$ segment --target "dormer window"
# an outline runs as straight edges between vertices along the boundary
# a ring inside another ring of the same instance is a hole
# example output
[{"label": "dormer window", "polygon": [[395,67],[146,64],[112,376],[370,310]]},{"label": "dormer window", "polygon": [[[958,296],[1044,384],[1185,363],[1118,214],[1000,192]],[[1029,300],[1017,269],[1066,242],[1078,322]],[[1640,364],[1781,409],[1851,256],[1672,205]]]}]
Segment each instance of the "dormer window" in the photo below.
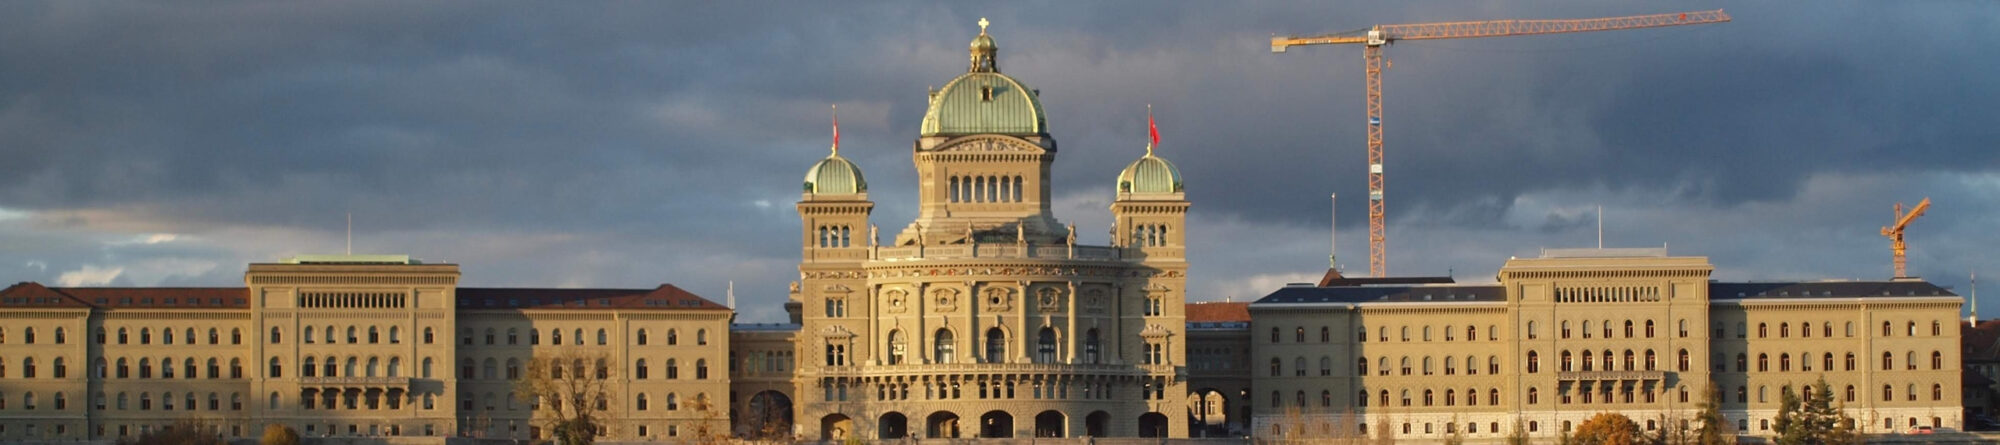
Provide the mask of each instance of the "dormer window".
[{"label": "dormer window", "polygon": [[981,96],[981,100],[985,102],[992,102],[994,95],[994,91],[993,87],[989,86],[984,86],[980,88]]}]

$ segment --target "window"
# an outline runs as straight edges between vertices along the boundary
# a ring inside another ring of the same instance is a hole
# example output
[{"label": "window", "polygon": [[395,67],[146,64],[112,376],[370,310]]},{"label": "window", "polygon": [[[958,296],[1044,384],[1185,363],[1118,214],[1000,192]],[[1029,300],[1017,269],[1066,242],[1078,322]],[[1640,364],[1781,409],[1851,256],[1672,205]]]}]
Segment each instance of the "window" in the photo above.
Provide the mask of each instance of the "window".
[{"label": "window", "polygon": [[599,329],[596,334],[597,334],[597,345],[603,346],[604,345],[608,345],[608,335],[607,330],[603,329]]},{"label": "window", "polygon": [[707,345],[708,341],[705,329],[697,329],[697,345]]},{"label": "window", "polygon": [[1689,351],[1685,349],[1681,349],[1678,353],[1677,369],[1681,372],[1685,372],[1689,371],[1691,363],[1690,355]]},{"label": "window", "polygon": [[[1056,353],[1057,355],[1056,334],[1053,328],[1048,327],[1044,327],[1038,331],[1037,340],[1037,363],[1057,363]],[[948,341],[950,334],[940,330],[941,342]],[[942,348],[942,342],[939,347]]]},{"label": "window", "polygon": [[1276,327],[1272,327],[1270,331],[1269,339],[1270,343],[1279,343],[1280,339],[1280,329]]},{"label": "window", "polygon": [[1933,370],[1937,370],[1942,369],[1943,363],[1943,357],[1940,351],[1935,351],[1931,354],[1930,369]]},{"label": "window", "polygon": [[277,327],[271,327],[269,337],[269,344],[281,344],[281,330]]},{"label": "window", "polygon": [[1890,352],[1883,352],[1882,356],[1881,365],[1882,370],[1893,370],[1893,354]]},{"label": "window", "polygon": [[276,357],[272,357],[269,361],[269,367],[268,378],[278,378],[282,377],[282,368],[280,360]]},{"label": "window", "polygon": [[1331,341],[1330,328],[1323,326],[1320,329],[1320,342],[1327,343]]},{"label": "window", "polygon": [[1306,342],[1305,332],[1305,328],[1301,326],[1295,328],[1295,342],[1302,343]]},{"label": "window", "polygon": [[[1094,328],[1086,332],[1084,347],[1084,363],[1095,364],[1100,363],[1100,340],[1098,330]],[[999,357],[997,353],[989,351],[989,355]],[[1323,338],[1325,333],[1323,328]],[[990,344],[988,348],[993,348]],[[1155,360],[1157,363],[1161,360]]]},{"label": "window", "polygon": [[1527,356],[1528,363],[1527,364],[1527,369],[1529,373],[1536,373],[1539,369],[1538,353],[1531,350]]},{"label": "window", "polygon": [[[956,349],[954,335],[948,329],[938,329],[934,335],[934,359],[936,363],[954,363]],[[1049,335],[1046,341],[1049,348],[1053,348],[1053,337],[1045,327],[1045,334]],[[706,330],[699,330],[698,335],[698,342],[704,344],[706,340],[701,340]],[[1049,361],[1043,363],[1053,363]]]}]

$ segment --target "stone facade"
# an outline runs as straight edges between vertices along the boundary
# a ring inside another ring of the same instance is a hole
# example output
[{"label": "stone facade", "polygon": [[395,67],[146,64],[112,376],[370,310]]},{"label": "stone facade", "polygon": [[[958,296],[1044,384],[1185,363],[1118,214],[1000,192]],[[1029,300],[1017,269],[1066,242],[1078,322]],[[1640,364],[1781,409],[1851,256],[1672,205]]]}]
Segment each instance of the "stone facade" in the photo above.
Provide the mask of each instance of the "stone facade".
[{"label": "stone facade", "polygon": [[[542,402],[517,396],[513,379],[536,361],[558,357],[590,357],[584,367],[606,381],[601,399],[608,438],[634,440],[681,436],[704,424],[722,432],[727,418],[719,399],[730,391],[726,370],[729,310],[668,285],[653,289],[518,289],[458,288],[459,267],[384,256],[325,256],[249,266],[244,288],[51,288],[24,282],[0,292],[0,364],[0,383],[0,440],[106,440],[133,436],[186,419],[201,419],[228,437],[257,437],[267,423],[289,424],[306,437],[542,437],[548,411],[532,409]],[[716,398],[712,412],[693,410],[693,401]]]},{"label": "stone facade", "polygon": [[1600,411],[1623,412],[1648,430],[1688,427],[1709,384],[1718,386],[1724,413],[1742,435],[1768,436],[1783,388],[1798,390],[1823,377],[1862,433],[1896,432],[1917,425],[1961,427],[1959,330],[1954,328],[1962,298],[1932,284],[1916,280],[1761,283],[1712,283],[1706,258],[1666,256],[1664,249],[1550,250],[1544,257],[1508,260],[1494,285],[1379,283],[1287,287],[1250,305],[1254,383],[1249,398],[1231,401],[1254,406],[1254,435],[1267,438],[1293,434],[1380,435],[1436,440],[1459,434],[1472,439],[1498,439],[1512,434],[1551,439]]},{"label": "stone facade", "polygon": [[[973,42],[970,70],[934,93],[912,155],[918,175],[919,215],[885,244],[869,220],[873,206],[864,187],[828,187],[830,177],[845,185],[863,175],[837,151],[810,170],[798,209],[802,222],[800,277],[790,296],[798,321],[795,390],[801,434],[807,438],[1132,437],[1185,437],[1186,337],[1182,311],[1187,267],[1183,229],[1188,206],[1172,165],[1149,154],[1128,169],[1111,208],[1115,221],[1113,246],[1077,245],[1075,227],[1060,224],[1051,210],[1049,173],[1057,153],[1057,142],[1047,131],[1037,92],[998,72],[995,43],[983,33]],[[1143,165],[1150,175],[1129,174]]]}]

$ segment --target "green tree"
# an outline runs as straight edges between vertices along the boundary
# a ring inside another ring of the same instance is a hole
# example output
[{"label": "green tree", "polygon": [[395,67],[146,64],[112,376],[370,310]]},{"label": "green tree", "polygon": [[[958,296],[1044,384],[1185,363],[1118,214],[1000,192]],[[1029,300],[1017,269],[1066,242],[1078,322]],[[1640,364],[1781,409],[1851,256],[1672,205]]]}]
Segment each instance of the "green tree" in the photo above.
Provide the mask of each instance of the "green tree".
[{"label": "green tree", "polygon": [[1628,417],[1617,413],[1606,412],[1595,415],[1578,426],[1575,434],[1571,439],[1573,443],[1584,445],[1634,445],[1640,443],[1643,437],[1638,425]]},{"label": "green tree", "polygon": [[300,445],[300,439],[296,430],[284,425],[274,423],[267,425],[260,441],[260,445]]},{"label": "green tree", "polygon": [[1701,445],[1722,445],[1735,443],[1734,433],[1728,430],[1727,420],[1720,411],[1722,400],[1718,386],[1712,381],[1708,381],[1704,393],[1703,399],[1699,406],[1698,420],[1701,424],[1695,434],[1694,443]]},{"label": "green tree", "polygon": [[1788,386],[1783,389],[1779,415],[1774,425],[1780,434],[1776,442],[1782,445],[1809,445],[1858,443],[1859,438],[1852,429],[1853,420],[1844,414],[1843,408],[1835,405],[1829,385],[1821,378],[1809,388],[1804,397],[1798,396]]}]

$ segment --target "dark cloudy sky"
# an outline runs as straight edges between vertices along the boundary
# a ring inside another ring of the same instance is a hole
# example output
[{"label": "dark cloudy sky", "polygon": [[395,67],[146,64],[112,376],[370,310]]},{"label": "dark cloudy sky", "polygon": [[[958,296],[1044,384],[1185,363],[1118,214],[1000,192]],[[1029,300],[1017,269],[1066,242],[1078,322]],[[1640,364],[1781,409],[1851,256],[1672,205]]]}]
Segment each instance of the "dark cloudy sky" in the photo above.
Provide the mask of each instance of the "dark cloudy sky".
[{"label": "dark cloudy sky", "polygon": [[786,284],[796,278],[799,178],[828,148],[827,105],[841,107],[844,153],[866,169],[883,227],[901,227],[915,214],[909,149],[925,107],[925,91],[960,73],[979,17],[991,19],[1003,70],[1040,90],[1062,152],[1053,170],[1059,219],[1081,225],[1085,243],[1104,243],[1113,176],[1144,150],[1146,103],[1154,104],[1163,138],[1159,153],[1181,166],[1190,190],[1191,300],[1246,299],[1318,274],[1325,266],[1329,193],[1341,193],[1340,255],[1350,270],[1366,271],[1362,51],[1353,47],[1311,47],[1271,55],[1269,35],[1350,30],[1372,24],[1512,18],[1580,18],[1724,7],[1736,20],[1720,25],[1524,38],[1413,42],[1392,46],[1386,78],[1391,266],[1395,274],[1455,274],[1461,281],[1489,281],[1505,258],[1596,243],[1595,208],[1602,204],[1607,245],[1670,247],[1674,254],[1709,256],[1722,280],[1881,278],[1891,275],[1888,242],[1875,231],[1891,220],[1891,204],[1931,197],[1937,204],[1910,232],[1912,272],[1964,291],[1967,274],[1983,270],[2000,282],[2000,56],[2000,3],[1988,2],[1490,2],[1037,2],[920,4],[905,2],[514,4],[431,2],[202,3],[56,1],[0,5],[0,280],[70,285],[240,285],[244,263],[343,250],[345,214],[354,214],[355,250],[462,264],[468,286],[650,287],[667,281],[718,300],[734,279],[747,321],[777,321]]}]

